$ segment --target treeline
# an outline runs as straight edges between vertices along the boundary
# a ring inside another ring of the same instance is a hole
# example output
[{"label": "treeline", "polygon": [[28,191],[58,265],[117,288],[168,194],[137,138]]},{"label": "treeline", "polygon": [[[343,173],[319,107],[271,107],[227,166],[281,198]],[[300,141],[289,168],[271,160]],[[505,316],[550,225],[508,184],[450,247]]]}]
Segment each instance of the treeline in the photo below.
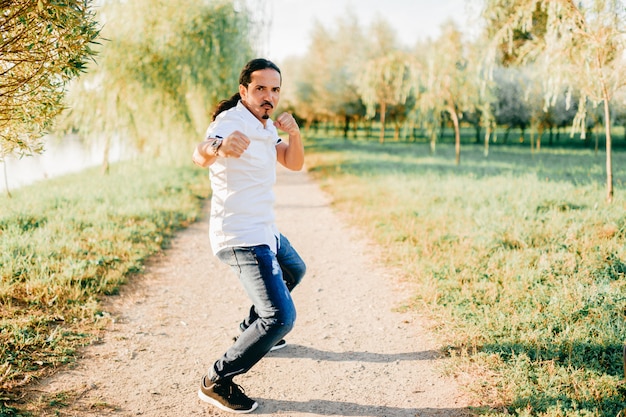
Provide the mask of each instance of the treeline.
[{"label": "treeline", "polygon": [[[552,76],[539,62],[516,62],[508,53],[505,45],[498,45],[496,60],[489,66],[484,56],[494,40],[488,36],[493,28],[477,39],[468,39],[452,20],[444,23],[439,38],[419,42],[412,48],[401,47],[392,24],[382,19],[365,28],[361,25],[355,15],[348,12],[347,16],[339,18],[330,28],[318,23],[313,31],[309,50],[301,57],[291,57],[284,62],[284,70],[290,74],[285,79],[283,102],[309,129],[330,125],[339,129],[345,138],[356,137],[358,130],[377,134],[381,143],[391,135],[395,139],[416,139],[416,133],[431,139],[433,149],[444,128],[464,125],[472,128],[475,140],[489,142],[509,140],[511,131],[531,141],[531,145],[540,149],[543,137],[552,141],[575,132],[571,137],[589,140],[604,126],[606,116],[597,98],[582,94],[575,84],[576,76],[569,83],[564,81],[553,91],[547,83]],[[626,127],[626,96],[617,88],[608,122],[613,126]],[[581,108],[581,99],[584,107],[584,121],[576,126],[575,122]],[[547,12],[539,10],[536,20]],[[518,33],[517,39],[532,35]],[[377,122],[377,129],[372,128],[372,121]]]},{"label": "treeline", "polygon": [[[597,148],[604,143],[604,116],[600,108],[593,107],[587,111],[584,133],[580,130],[573,134],[573,125],[578,109],[578,100],[572,99],[568,107],[566,92],[555,102],[554,106],[544,109],[540,106],[540,118],[535,118],[533,105],[541,105],[525,98],[526,78],[518,68],[497,68],[494,80],[495,99],[493,105],[494,125],[488,138],[478,112],[472,111],[460,113],[459,120],[462,142],[488,145],[496,143],[505,144],[523,143],[539,151],[542,145],[552,145]],[[308,119],[300,115],[301,104],[297,91],[285,93],[288,98],[287,106],[307,129],[309,134],[338,136],[347,139],[380,139],[383,134],[382,141],[422,142],[430,139],[433,150],[437,143],[454,140],[454,127],[450,116],[444,111],[439,116],[439,125],[423,119],[417,110],[406,105],[397,105],[387,109],[385,132],[381,132],[381,120],[379,111],[371,118],[361,101],[347,108],[356,112],[323,113]],[[626,107],[624,102],[616,100],[612,107],[611,127],[613,132],[617,133],[615,147],[626,147]],[[288,68],[293,64],[293,58],[287,61]]]},{"label": "treeline", "polygon": [[582,138],[597,125],[603,126],[606,150],[607,200],[611,202],[613,194],[611,126],[624,119],[623,94],[622,88],[626,80],[624,65],[626,13],[622,2],[597,0],[579,3],[547,0],[483,0],[482,5],[482,34],[468,40],[453,22],[444,23],[439,38],[419,43],[412,49],[400,48],[392,26],[383,20],[376,21],[364,31],[353,14],[338,20],[332,31],[318,24],[313,32],[311,46],[304,57],[288,62],[294,81],[291,87],[290,105],[307,127],[321,120],[343,121],[346,135],[350,124],[377,117],[381,125],[379,140],[384,143],[387,122],[392,123],[397,135],[403,125],[416,123],[425,127],[433,150],[445,117],[454,128],[456,163],[461,161],[460,125],[465,122],[484,132],[484,143],[487,151],[493,132],[500,127],[530,130],[531,143],[539,145],[543,132],[570,124],[572,133],[580,132]]},{"label": "treeline", "polygon": [[[395,139],[419,131],[429,140],[433,151],[445,125],[454,130],[457,165],[461,157],[461,126],[473,127],[476,139],[484,142],[486,153],[497,132],[515,129],[527,134],[533,148],[540,148],[543,136],[561,128],[587,139],[589,132],[602,129],[607,158],[607,199],[612,198],[611,127],[626,124],[623,87],[626,77],[624,67],[626,11],[619,1],[597,0],[579,3],[547,0],[484,0],[480,2],[482,33],[469,39],[453,22],[444,23],[440,37],[419,42],[411,48],[401,47],[391,24],[380,18],[365,29],[349,11],[330,30],[318,23],[312,32],[310,46],[303,56],[280,63],[284,72],[283,107],[294,112],[307,129],[320,123],[341,125],[344,138],[357,127],[380,123],[379,141],[384,143],[387,129],[393,129]],[[142,153],[157,156],[172,155],[203,133],[215,103],[236,91],[238,71],[254,55],[264,23],[265,1],[249,2],[234,0],[192,1],[110,0],[95,9],[100,34],[95,30],[91,9],[75,8],[83,20],[65,21],[59,27],[87,25],[78,38],[80,47],[59,71],[72,76],[85,72],[69,89],[65,103],[68,108],[56,122],[57,133],[76,132],[85,138],[97,136],[109,141],[114,135],[126,138]],[[26,1],[9,1],[5,14],[21,24],[10,31],[36,30],[37,21],[20,18],[20,10],[26,10],[44,21],[56,15],[51,1],[43,0],[28,8],[17,7]],[[6,127],[5,132],[21,132],[10,145],[3,137],[1,160],[17,148],[26,153],[43,150],[22,131],[36,120],[20,113],[21,122]],[[45,109],[34,133],[41,132],[58,108],[50,98],[38,108],[36,94],[29,96],[34,108]],[[0,45],[0,60],[9,56],[4,45]],[[61,94],[65,86],[63,82],[50,91]],[[93,62],[85,62],[93,50],[97,52]],[[39,31],[41,39],[58,37]],[[47,80],[58,80],[58,71]]]}]

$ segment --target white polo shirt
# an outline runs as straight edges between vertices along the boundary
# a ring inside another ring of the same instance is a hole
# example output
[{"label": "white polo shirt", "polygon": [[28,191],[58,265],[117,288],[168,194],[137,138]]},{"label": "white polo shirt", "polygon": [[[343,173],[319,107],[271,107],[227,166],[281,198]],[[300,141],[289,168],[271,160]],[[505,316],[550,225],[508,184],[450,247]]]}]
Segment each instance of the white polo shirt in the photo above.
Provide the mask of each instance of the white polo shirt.
[{"label": "white polo shirt", "polygon": [[226,137],[236,130],[245,134],[250,140],[250,144],[240,158],[227,158],[219,157],[209,168],[212,191],[210,225],[210,238],[213,254],[227,247],[248,246],[267,244],[273,252],[277,253],[276,240],[279,232],[275,224],[274,204],[275,200],[273,189],[276,179],[276,146],[281,140],[271,120],[267,120],[266,127],[239,101],[237,106],[221,113],[209,126],[206,134],[207,138]]}]

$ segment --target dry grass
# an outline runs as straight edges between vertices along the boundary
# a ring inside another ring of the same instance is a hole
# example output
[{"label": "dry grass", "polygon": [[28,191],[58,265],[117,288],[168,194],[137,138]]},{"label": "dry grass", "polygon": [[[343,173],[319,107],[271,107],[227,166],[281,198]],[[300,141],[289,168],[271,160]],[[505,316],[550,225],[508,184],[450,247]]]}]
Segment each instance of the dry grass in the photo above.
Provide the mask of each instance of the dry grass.
[{"label": "dry grass", "polygon": [[200,215],[202,204],[209,190],[206,172],[187,164],[183,166],[169,166],[138,161],[115,165],[109,175],[103,176],[96,170],[89,170],[82,173],[48,181],[18,190],[11,199],[2,197],[0,219],[0,384],[0,416],[20,415],[6,402],[18,396],[20,387],[64,364],[73,361],[76,347],[90,343],[97,337],[98,327],[108,319],[99,309],[99,301],[104,295],[116,293],[122,284],[141,269],[144,260],[167,244],[169,237],[177,230],[192,222]]},{"label": "dry grass", "polygon": [[417,284],[418,291],[405,307],[428,312],[439,322],[441,335],[450,344],[443,348],[455,357],[453,373],[473,375],[472,389],[486,415],[552,416],[615,416],[626,407],[622,347],[626,337],[626,248],[623,241],[626,236],[625,193],[622,187],[626,179],[626,154],[615,153],[616,201],[611,205],[604,203],[603,157],[584,150],[545,150],[532,156],[526,147],[492,147],[489,158],[485,158],[480,147],[465,147],[461,166],[455,166],[452,148],[440,144],[437,155],[429,155],[427,145],[397,143],[381,145],[364,142],[317,140],[309,143],[307,167],[333,197],[336,209],[348,212],[355,225],[368,231],[380,244],[386,262],[402,271],[405,278]]}]

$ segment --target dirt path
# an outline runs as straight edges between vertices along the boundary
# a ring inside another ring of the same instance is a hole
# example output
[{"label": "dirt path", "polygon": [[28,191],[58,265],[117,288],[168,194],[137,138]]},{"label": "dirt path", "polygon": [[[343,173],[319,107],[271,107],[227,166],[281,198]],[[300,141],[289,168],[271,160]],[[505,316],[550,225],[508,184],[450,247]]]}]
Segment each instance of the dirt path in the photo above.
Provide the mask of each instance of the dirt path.
[{"label": "dirt path", "polygon": [[[253,414],[264,416],[349,416],[394,417],[469,416],[467,404],[455,382],[441,377],[436,342],[426,331],[421,318],[414,313],[398,313],[392,309],[411,293],[393,280],[393,276],[375,262],[376,248],[346,226],[330,208],[328,199],[304,172],[280,172],[276,189],[278,225],[307,262],[308,272],[302,283],[293,293],[299,315],[296,326],[287,339],[289,345],[280,351],[272,352],[248,373],[235,379],[261,405]],[[170,248],[151,262],[145,274],[124,288],[120,296],[112,297],[107,309],[115,319],[101,342],[86,349],[75,367],[61,373],[33,388],[36,392],[80,391],[81,395],[57,416],[140,416],[163,417],[214,416],[229,415],[199,401],[196,394],[201,375],[228,346],[248,308],[248,301],[235,276],[210,253],[206,220],[193,225],[178,235]]]}]

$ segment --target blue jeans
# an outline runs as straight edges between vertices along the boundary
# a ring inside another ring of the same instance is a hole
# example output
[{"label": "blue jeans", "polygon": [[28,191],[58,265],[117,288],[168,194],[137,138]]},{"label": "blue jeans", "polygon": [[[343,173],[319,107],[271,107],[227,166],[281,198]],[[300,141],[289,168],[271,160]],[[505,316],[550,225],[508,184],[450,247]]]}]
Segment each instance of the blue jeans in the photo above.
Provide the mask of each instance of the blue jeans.
[{"label": "blue jeans", "polygon": [[286,237],[280,235],[278,254],[274,254],[267,245],[227,248],[218,252],[217,257],[231,268],[238,276],[253,305],[248,316],[241,324],[242,333],[222,357],[216,361],[213,367],[214,377],[221,378],[230,378],[246,372],[269,352],[271,348],[292,329],[296,318],[296,311],[290,292],[301,280],[306,270],[306,266]]}]

